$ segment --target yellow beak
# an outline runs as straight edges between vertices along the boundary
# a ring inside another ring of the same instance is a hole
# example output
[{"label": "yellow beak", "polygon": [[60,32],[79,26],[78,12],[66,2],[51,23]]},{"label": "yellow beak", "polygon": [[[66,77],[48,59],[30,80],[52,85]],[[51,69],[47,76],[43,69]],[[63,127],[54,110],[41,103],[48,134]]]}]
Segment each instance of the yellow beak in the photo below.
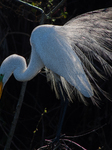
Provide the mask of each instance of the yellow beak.
[{"label": "yellow beak", "polygon": [[1,99],[3,88],[3,82],[1,80],[0,85],[0,99]]}]

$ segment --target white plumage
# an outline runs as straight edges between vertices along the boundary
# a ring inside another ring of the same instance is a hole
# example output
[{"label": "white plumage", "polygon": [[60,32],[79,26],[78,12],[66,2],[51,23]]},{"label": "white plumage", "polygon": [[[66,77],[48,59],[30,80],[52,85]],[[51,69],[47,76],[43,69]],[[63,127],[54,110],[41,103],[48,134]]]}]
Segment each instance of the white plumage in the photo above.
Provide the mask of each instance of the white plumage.
[{"label": "white plumage", "polygon": [[[65,78],[66,80],[67,81],[78,90],[85,96],[87,97],[91,97],[93,94],[91,86],[85,74],[80,60],[76,54],[72,49],[71,45],[68,42],[64,36],[58,32],[63,30],[63,27],[57,26],[48,25],[44,25],[34,29],[31,36],[31,40],[33,51],[36,50],[37,53],[41,59],[44,65],[55,73]],[[34,48],[33,46],[34,44]]]},{"label": "white plumage", "polygon": [[[43,67],[47,67],[46,71],[48,77],[51,81],[56,93],[58,93],[58,88],[57,83],[62,84],[63,88],[68,96],[70,100],[73,92],[74,94],[74,89],[77,89],[83,96],[88,97],[92,97],[95,91],[93,85],[100,89],[97,84],[92,75],[92,73],[96,73],[98,76],[103,77],[104,73],[102,75],[98,68],[93,60],[96,60],[101,66],[104,72],[111,74],[112,67],[109,65],[109,61],[112,60],[112,53],[110,48],[112,41],[111,36],[112,38],[112,8],[108,8],[83,15],[76,18],[67,23],[63,26],[44,25],[36,27],[33,31],[31,35],[30,41],[32,49],[31,54],[31,60],[27,68],[26,62],[24,58],[20,56],[15,54],[8,57],[4,60],[0,68],[0,74],[3,74],[3,87],[13,72],[15,77],[19,81],[26,81],[30,80],[40,72]],[[90,82],[91,79],[92,85]]]}]

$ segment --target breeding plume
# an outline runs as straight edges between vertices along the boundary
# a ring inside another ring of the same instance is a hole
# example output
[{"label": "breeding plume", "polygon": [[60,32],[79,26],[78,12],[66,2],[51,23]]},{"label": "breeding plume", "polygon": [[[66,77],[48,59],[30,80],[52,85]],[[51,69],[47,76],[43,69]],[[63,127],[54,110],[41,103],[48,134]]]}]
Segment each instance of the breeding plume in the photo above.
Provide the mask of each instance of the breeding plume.
[{"label": "breeding plume", "polygon": [[112,68],[110,64],[109,64],[112,60],[112,8],[107,8],[109,9],[104,9],[84,14],[73,19],[68,22],[63,26],[49,25],[42,25],[37,27],[32,31],[30,41],[32,50],[31,55],[30,61],[28,67],[27,67],[25,58],[21,56],[14,54],[6,58],[1,65],[0,70],[0,82],[1,80],[0,89],[0,98],[2,93],[2,89],[13,72],[15,78],[19,81],[26,81],[30,80],[34,77],[40,72],[42,68],[45,68],[47,75],[48,80],[50,80],[52,86],[56,93],[57,97],[59,97],[58,88],[61,84],[62,88],[61,92],[63,96],[63,90],[68,99],[72,100],[72,96],[75,89],[80,96],[88,97],[92,98],[96,94],[95,89],[101,90],[93,76],[94,73],[101,78],[105,78],[105,74],[111,74]]}]

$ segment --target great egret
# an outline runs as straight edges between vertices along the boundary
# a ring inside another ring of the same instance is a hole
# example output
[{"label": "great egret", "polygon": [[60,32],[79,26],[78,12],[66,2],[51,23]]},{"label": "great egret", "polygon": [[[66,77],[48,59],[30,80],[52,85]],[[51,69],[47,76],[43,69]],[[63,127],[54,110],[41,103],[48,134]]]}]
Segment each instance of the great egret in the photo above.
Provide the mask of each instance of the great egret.
[{"label": "great egret", "polygon": [[45,66],[49,69],[46,69],[48,78],[50,79],[55,90],[58,96],[57,86],[57,82],[60,82],[62,84],[63,88],[69,99],[71,99],[71,96],[75,88],[80,93],[86,97],[92,97],[94,94],[94,88],[90,81],[96,86],[100,89],[94,79],[91,73],[96,73],[98,76],[103,77],[99,72],[97,66],[95,66],[93,59],[95,59],[99,62],[106,73],[112,73],[112,68],[108,62],[112,60],[112,50],[111,52],[112,44],[111,46],[112,41],[111,36],[112,38],[112,30],[111,32],[112,26],[112,7],[107,9],[103,9],[84,14],[75,18],[68,22],[64,26],[46,25],[42,25],[35,28],[32,32],[30,40],[31,46],[32,47],[30,63],[27,68],[25,59],[21,56],[14,54],[6,58],[1,65],[0,70],[0,98],[2,93],[2,90],[10,76],[14,73],[14,77],[19,81],[26,81],[30,80],[39,73],[42,68]]},{"label": "great egret", "polygon": [[[14,54],[6,58],[1,65],[0,70],[0,99],[2,92],[3,88],[13,72],[15,78],[19,81],[26,81],[30,80],[40,72],[43,67],[46,67],[46,71],[48,80],[50,80],[53,87],[58,98],[61,92],[61,96],[66,99],[72,100],[72,96],[74,93],[75,88],[76,89],[84,102],[86,101],[82,97],[86,97],[90,98],[94,97],[96,88],[102,92],[96,81],[93,76],[94,73],[101,78],[104,78],[106,73],[111,75],[112,71],[112,66],[108,63],[112,61],[112,8],[106,8],[108,9],[103,9],[87,13],[77,17],[68,22],[64,26],[46,25],[42,25],[35,28],[32,32],[30,40],[32,50],[31,53],[31,58],[28,67],[27,67],[25,58],[21,56]],[[103,70],[101,73],[99,66]],[[94,98],[92,102],[95,102]],[[61,127],[59,131],[60,133]]]}]

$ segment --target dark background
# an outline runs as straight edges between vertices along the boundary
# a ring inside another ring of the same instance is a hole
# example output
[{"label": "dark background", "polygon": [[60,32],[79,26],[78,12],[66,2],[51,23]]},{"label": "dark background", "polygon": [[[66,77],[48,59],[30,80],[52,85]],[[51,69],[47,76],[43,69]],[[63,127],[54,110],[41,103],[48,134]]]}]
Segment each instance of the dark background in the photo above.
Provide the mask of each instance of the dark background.
[{"label": "dark background", "polygon": [[[50,83],[46,81],[46,75],[38,74],[35,78],[28,82],[23,103],[13,139],[13,144],[11,145],[11,149],[14,150],[18,149],[23,150],[27,149],[33,150],[47,144],[44,139],[53,139],[56,133],[60,110],[60,100],[56,99],[54,92],[51,89]],[[101,96],[101,101],[98,107],[92,104],[90,99],[88,102],[88,106],[86,106],[75,98],[74,103],[69,103],[63,125],[62,131],[61,133],[67,135],[66,139],[70,140],[70,141],[66,143],[72,150],[78,150],[82,149],[70,142],[73,141],[83,146],[88,150],[112,150],[112,102]],[[27,61],[29,60],[31,49],[29,41],[30,35],[32,30],[39,24],[41,16],[40,12],[35,10],[16,3],[10,0],[1,0],[0,5],[0,64],[8,55],[15,53],[21,55],[25,57]],[[21,88],[22,83],[15,80],[16,79],[12,76],[5,86],[0,104],[0,150],[4,149],[7,139],[7,135],[9,132],[11,125],[16,109],[16,107]],[[46,20],[45,19],[45,23],[52,24],[62,25],[72,18],[83,13],[94,10],[112,6],[112,0],[69,0],[64,3],[64,5],[55,12],[50,19]],[[39,6],[44,10],[46,14],[61,1],[55,0],[52,4],[45,0],[40,0],[41,4]],[[103,83],[99,81],[103,89],[112,95],[112,78],[108,76],[108,80]],[[41,120],[41,115],[44,111],[45,108],[47,108],[47,113],[45,113]],[[61,15],[66,12],[68,13],[65,18]],[[34,134],[37,124],[38,126],[38,131]],[[47,7],[49,3],[50,7]]]}]

